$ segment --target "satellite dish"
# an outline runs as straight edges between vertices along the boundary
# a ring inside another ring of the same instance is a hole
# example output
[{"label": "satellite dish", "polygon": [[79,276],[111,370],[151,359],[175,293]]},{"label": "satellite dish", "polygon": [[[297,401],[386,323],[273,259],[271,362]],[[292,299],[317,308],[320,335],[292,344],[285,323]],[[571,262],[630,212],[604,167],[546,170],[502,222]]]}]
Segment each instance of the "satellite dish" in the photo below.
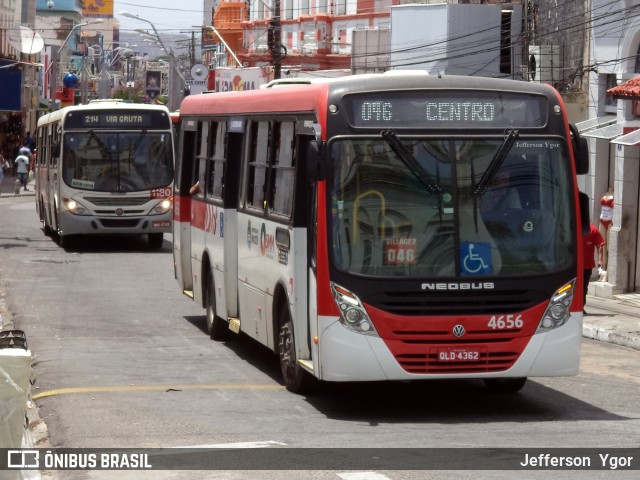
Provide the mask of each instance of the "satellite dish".
[{"label": "satellite dish", "polygon": [[209,73],[207,68],[205,65],[201,64],[196,64],[192,66],[190,71],[192,79],[196,81],[202,81],[206,79],[207,79]]},{"label": "satellite dish", "polygon": [[44,42],[41,36],[36,32],[29,28],[24,26],[14,27],[9,29],[8,34],[8,41],[14,48],[25,54],[35,54],[41,52],[44,46]]}]

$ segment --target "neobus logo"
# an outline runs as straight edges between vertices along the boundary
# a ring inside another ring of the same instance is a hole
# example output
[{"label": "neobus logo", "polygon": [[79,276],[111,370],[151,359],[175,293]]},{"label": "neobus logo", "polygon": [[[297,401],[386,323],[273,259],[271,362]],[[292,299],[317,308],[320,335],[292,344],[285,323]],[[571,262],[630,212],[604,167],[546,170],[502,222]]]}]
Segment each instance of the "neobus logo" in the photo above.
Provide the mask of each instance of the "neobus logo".
[{"label": "neobus logo", "polygon": [[422,290],[481,290],[494,289],[495,287],[494,282],[468,282],[460,283],[456,282],[446,283],[443,282],[439,283],[422,283]]}]

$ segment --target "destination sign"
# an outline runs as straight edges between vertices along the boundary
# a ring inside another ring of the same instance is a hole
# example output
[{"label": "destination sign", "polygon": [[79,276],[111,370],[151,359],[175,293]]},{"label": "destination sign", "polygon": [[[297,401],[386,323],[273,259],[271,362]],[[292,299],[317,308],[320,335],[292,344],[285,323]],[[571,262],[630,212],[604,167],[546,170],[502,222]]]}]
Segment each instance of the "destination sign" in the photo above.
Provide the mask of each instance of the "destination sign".
[{"label": "destination sign", "polygon": [[548,101],[546,97],[537,95],[497,92],[436,91],[420,90],[421,91],[381,92],[345,96],[344,101],[346,105],[350,124],[355,127],[364,128],[476,128],[541,127],[547,124]]},{"label": "destination sign", "polygon": [[89,110],[85,111],[77,111],[69,113],[65,119],[65,129],[72,129],[77,128],[86,129],[107,128],[111,129],[115,128],[156,129],[168,129],[172,126],[168,115],[161,111],[125,110],[107,110],[103,111]]}]

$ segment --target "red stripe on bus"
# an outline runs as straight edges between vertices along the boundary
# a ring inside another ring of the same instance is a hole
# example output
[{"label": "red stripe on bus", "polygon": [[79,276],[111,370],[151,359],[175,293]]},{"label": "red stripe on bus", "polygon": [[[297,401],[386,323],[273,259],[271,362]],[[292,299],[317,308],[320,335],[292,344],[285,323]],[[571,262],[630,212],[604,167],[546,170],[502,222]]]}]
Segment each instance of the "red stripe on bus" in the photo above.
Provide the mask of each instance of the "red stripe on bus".
[{"label": "red stripe on bus", "polygon": [[191,218],[191,196],[178,196],[177,194],[174,198],[174,221],[179,222],[190,222]]},{"label": "red stripe on bus", "polygon": [[331,293],[329,279],[329,267],[328,250],[326,226],[327,224],[325,199],[326,197],[326,182],[319,182],[317,192],[317,197],[316,202],[318,206],[317,219],[317,250],[316,254],[317,262],[317,294],[318,298],[317,303],[318,314],[326,316],[339,316],[339,311]]}]

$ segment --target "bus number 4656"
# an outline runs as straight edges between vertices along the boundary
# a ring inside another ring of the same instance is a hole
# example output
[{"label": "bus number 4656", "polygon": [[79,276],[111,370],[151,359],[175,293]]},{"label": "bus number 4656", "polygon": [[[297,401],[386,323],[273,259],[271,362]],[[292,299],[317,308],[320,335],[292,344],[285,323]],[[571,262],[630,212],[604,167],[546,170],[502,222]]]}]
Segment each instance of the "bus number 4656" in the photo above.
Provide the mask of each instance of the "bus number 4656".
[{"label": "bus number 4656", "polygon": [[517,328],[517,329],[522,328],[524,322],[521,315],[501,315],[497,316],[493,315],[488,323],[488,327],[494,330],[512,329]]}]

